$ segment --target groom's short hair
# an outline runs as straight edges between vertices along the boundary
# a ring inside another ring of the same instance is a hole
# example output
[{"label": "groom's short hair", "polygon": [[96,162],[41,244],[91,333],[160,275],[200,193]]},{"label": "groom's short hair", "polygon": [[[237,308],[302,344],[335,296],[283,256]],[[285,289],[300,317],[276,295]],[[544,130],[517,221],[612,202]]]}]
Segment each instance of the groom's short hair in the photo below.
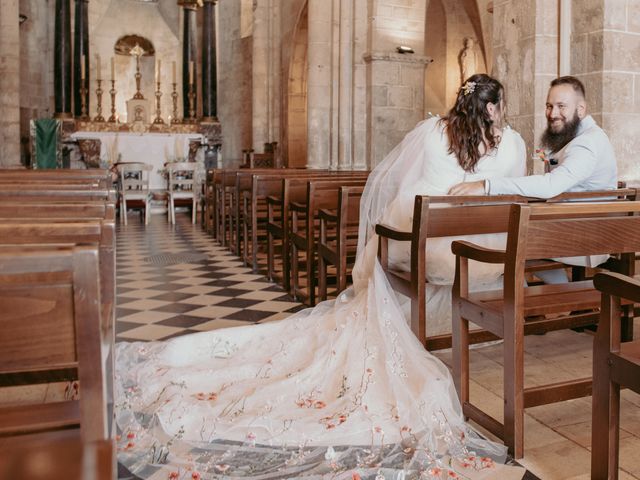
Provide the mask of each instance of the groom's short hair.
[{"label": "groom's short hair", "polygon": [[551,88],[560,85],[570,85],[577,94],[583,98],[586,98],[585,88],[583,83],[575,77],[571,76],[561,76],[551,81],[550,86]]}]

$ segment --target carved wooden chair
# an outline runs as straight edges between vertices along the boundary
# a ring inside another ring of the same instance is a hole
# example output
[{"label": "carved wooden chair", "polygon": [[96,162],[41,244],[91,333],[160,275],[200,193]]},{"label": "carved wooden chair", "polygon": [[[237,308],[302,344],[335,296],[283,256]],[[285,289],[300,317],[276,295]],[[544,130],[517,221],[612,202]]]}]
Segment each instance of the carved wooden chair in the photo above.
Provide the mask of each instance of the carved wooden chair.
[{"label": "carved wooden chair", "polygon": [[118,187],[118,191],[120,206],[120,221],[127,226],[127,210],[129,206],[134,206],[141,205],[144,209],[144,221],[146,226],[149,222],[150,212],[151,193],[149,187],[149,176],[153,166],[140,162],[133,163],[122,163],[118,164],[117,169],[119,177]]},{"label": "carved wooden chair", "polygon": [[190,200],[192,211],[192,223],[196,224],[196,217],[198,196],[198,192],[195,183],[195,177],[196,163],[192,162],[177,162],[167,164],[168,178],[168,215],[169,223],[175,224],[175,210],[176,200],[181,201]]}]

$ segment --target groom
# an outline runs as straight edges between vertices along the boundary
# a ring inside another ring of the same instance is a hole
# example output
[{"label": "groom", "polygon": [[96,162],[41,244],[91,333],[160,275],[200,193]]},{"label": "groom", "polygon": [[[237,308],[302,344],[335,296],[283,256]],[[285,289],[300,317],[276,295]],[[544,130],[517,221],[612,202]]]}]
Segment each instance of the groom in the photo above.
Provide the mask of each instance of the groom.
[{"label": "groom", "polygon": [[606,134],[587,113],[584,85],[577,78],[570,76],[558,77],[551,82],[546,104],[547,128],[541,138],[542,147],[549,153],[544,160],[549,162],[550,171],[542,175],[512,178],[493,178],[485,180],[457,184],[449,190],[449,195],[516,194],[530,197],[550,198],[567,191],[582,191],[612,189],[617,188],[617,166],[613,148]]}]

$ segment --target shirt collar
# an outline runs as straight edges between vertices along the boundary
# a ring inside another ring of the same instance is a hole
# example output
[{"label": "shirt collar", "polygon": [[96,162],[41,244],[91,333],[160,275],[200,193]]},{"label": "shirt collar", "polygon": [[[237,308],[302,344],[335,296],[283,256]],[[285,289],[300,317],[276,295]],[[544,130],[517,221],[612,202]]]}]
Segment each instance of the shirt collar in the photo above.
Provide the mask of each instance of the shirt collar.
[{"label": "shirt collar", "polygon": [[586,130],[596,125],[595,121],[592,117],[591,115],[588,115],[580,121],[580,123],[577,134],[578,135],[582,134]]}]

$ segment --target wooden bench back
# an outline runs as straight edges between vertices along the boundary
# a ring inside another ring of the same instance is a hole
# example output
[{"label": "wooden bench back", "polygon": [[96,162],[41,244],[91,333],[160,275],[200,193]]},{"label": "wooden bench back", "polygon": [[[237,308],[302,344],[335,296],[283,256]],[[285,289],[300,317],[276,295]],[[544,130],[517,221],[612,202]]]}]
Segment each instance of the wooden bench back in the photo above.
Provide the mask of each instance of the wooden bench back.
[{"label": "wooden bench back", "polygon": [[9,219],[19,221],[32,218],[64,219],[69,218],[93,218],[109,220],[115,220],[115,204],[101,201],[91,201],[79,203],[62,203],[56,202],[38,203],[34,202],[30,203],[8,202],[3,202],[0,202],[0,217],[3,221]]},{"label": "wooden bench back", "polygon": [[530,259],[581,256],[608,253],[623,253],[640,251],[640,202],[628,201],[624,202],[573,203],[536,205],[516,205],[512,206],[508,245],[508,262],[518,259]]},{"label": "wooden bench back", "polygon": [[108,170],[97,168],[91,168],[86,170],[76,169],[61,169],[51,170],[47,169],[41,170],[28,170],[24,169],[16,170],[0,169],[0,179],[15,179],[19,182],[30,182],[39,180],[46,181],[58,181],[62,182],[76,179],[81,180],[99,180],[111,178]]},{"label": "wooden bench back", "polygon": [[18,190],[13,188],[11,189],[0,189],[0,202],[9,202],[13,201],[24,202],[41,202],[45,201],[68,202],[103,201],[112,202],[116,202],[116,194],[114,190],[108,190],[104,189],[96,190],[93,189],[81,190],[76,189],[72,190],[31,189]]},{"label": "wooden bench back", "polygon": [[366,177],[358,176],[356,177],[349,176],[345,177],[332,179],[324,179],[312,180],[308,182],[306,203],[307,202],[309,213],[314,214],[320,209],[333,209],[337,208],[340,188],[344,186],[359,186],[364,187],[366,181]]},{"label": "wooden bench back", "polygon": [[[108,438],[106,370],[103,360],[100,326],[98,258],[98,249],[90,247],[63,247],[39,248],[0,248],[0,317],[3,333],[0,337],[0,378],[5,385],[15,378],[15,383],[24,383],[24,377],[33,378],[36,373],[77,368],[81,388],[80,415],[80,427],[83,440],[90,441]],[[6,409],[0,408],[0,417],[7,416],[1,423],[0,434],[11,435],[10,427],[15,428],[15,434],[32,432],[41,429],[42,418],[29,418],[29,410],[34,406],[11,406]],[[44,404],[43,409],[56,409],[64,406]]]}]

